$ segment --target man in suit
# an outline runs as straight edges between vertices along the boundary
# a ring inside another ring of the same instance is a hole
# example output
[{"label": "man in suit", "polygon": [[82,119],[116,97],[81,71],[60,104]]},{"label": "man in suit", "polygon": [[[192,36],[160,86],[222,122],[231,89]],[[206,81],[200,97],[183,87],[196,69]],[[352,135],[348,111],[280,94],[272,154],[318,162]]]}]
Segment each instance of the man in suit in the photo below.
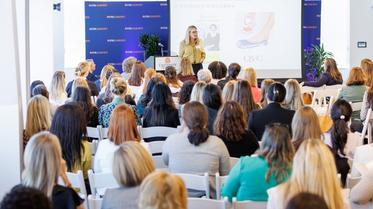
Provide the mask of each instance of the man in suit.
[{"label": "man in suit", "polygon": [[292,119],[295,113],[295,111],[282,108],[281,105],[284,99],[286,94],[286,90],[284,86],[280,83],[274,83],[270,86],[266,96],[269,102],[268,106],[263,109],[254,111],[250,113],[249,118],[249,129],[253,131],[260,141],[265,130],[265,126],[272,123],[280,123],[286,125],[291,133],[291,125]]}]

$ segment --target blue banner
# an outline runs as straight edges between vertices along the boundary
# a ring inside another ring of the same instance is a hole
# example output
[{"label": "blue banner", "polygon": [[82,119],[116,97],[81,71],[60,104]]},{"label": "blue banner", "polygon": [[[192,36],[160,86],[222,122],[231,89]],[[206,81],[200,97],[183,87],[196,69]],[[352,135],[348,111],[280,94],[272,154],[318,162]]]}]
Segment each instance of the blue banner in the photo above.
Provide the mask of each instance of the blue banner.
[{"label": "blue banner", "polygon": [[165,53],[167,54],[169,35],[169,6],[167,1],[139,2],[85,2],[86,58],[95,60],[96,68],[95,74],[99,74],[103,66],[107,64],[112,64],[117,69],[122,71],[121,63],[126,57],[133,56],[140,60],[144,59],[143,49],[139,45],[139,38],[142,33],[155,34],[160,37],[160,43],[164,44]]}]

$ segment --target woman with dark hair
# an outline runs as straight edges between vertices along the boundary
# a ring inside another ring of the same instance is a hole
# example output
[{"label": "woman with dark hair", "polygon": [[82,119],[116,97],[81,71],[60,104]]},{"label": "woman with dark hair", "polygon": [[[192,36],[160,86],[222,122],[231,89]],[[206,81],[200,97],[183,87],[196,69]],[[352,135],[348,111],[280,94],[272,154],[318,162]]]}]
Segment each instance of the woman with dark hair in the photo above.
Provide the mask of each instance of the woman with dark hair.
[{"label": "woman with dark hair", "polygon": [[59,139],[61,145],[62,151],[62,156],[66,163],[68,172],[76,172],[79,170],[83,170],[84,179],[88,182],[88,175],[87,173],[91,166],[92,155],[89,143],[88,142],[85,137],[87,133],[86,126],[86,121],[83,109],[76,103],[69,103],[59,107],[56,112],[53,118],[50,130],[50,132],[56,135]]},{"label": "woman with dark hair", "polygon": [[290,199],[286,207],[286,209],[328,209],[328,207],[325,201],[321,196],[307,192],[301,192]]},{"label": "woman with dark hair", "polygon": [[291,137],[287,128],[280,124],[275,123],[266,126],[266,129],[263,135],[261,148],[260,149],[259,155],[250,157],[249,156],[243,157],[237,162],[230,172],[228,177],[222,189],[222,195],[227,197],[231,200],[232,197],[237,197],[237,200],[241,201],[245,200],[260,201],[267,201],[268,197],[267,190],[268,189],[284,182],[290,177],[292,167],[292,163],[294,155],[294,149],[291,142]]},{"label": "woman with dark hair", "polygon": [[343,100],[337,100],[333,105],[331,111],[331,119],[333,120],[333,124],[329,131],[324,134],[325,142],[331,149],[335,159],[336,165],[337,170],[341,175],[342,184],[345,185],[346,181],[347,175],[350,169],[348,162],[348,158],[352,159],[352,154],[354,149],[353,145],[355,140],[353,138],[353,134],[350,133],[348,124],[351,118],[352,110],[351,105],[347,101]]},{"label": "woman with dark hair", "polygon": [[291,124],[295,111],[286,109],[281,107],[281,103],[284,101],[286,94],[286,89],[282,83],[275,83],[271,84],[266,93],[267,100],[268,104],[264,109],[258,110],[253,111],[249,116],[249,127],[257,137],[260,140],[262,136],[265,128],[265,125],[270,123],[277,122],[286,125],[290,128]]},{"label": "woman with dark hair", "polygon": [[244,115],[247,122],[251,111],[261,108],[255,102],[253,98],[253,95],[251,89],[250,83],[246,80],[238,80],[234,85],[233,97],[233,101],[237,102],[242,106]]},{"label": "woman with dark hair", "polygon": [[226,101],[220,109],[217,115],[214,126],[214,134],[222,139],[227,147],[231,157],[239,157],[253,154],[259,147],[256,137],[250,130],[247,130],[247,119],[244,115],[243,109],[240,104],[234,101]]},{"label": "woman with dark hair", "polygon": [[220,88],[216,85],[212,84],[207,84],[203,91],[203,98],[202,96],[203,104],[207,107],[208,113],[208,129],[210,134],[213,134],[213,129],[215,118],[216,120],[217,113],[219,109],[222,104],[222,99],[221,92]]},{"label": "woman with dark hair", "polygon": [[237,63],[231,63],[228,68],[228,75],[224,80],[220,80],[217,84],[221,89],[223,89],[226,83],[231,80],[237,80],[237,78],[240,72],[241,68],[241,66]]},{"label": "woman with dark hair", "polygon": [[138,113],[140,116],[141,117],[143,116],[144,110],[148,105],[152,98],[152,91],[155,85],[156,84],[162,82],[159,78],[160,77],[155,76],[148,81],[146,91],[142,94],[137,102],[136,108],[137,108]]},{"label": "woman with dark hair", "polygon": [[[170,89],[166,84],[162,83],[157,83],[154,87],[152,91],[152,99],[148,106],[144,112],[143,123],[143,127],[162,126],[171,127],[175,128],[180,125],[178,110],[175,107]],[[150,140],[145,139],[146,142]]]},{"label": "woman with dark hair", "polygon": [[40,80],[36,80],[32,82],[30,86],[30,97],[33,97],[34,96],[33,91],[33,90],[36,86],[41,85],[45,86],[44,82]]},{"label": "woman with dark hair", "polygon": [[75,90],[72,96],[72,101],[75,102],[81,106],[84,111],[87,124],[88,127],[95,127],[99,124],[98,121],[98,111],[97,107],[92,104],[91,96],[90,91],[87,87],[80,86],[75,89]]},{"label": "woman with dark hair", "polygon": [[198,102],[189,102],[185,104],[183,118],[185,126],[182,132],[170,135],[166,140],[163,147],[162,157],[170,172],[200,174],[207,172],[211,175],[215,175],[218,171],[222,176],[227,175],[230,169],[229,152],[221,139],[215,136],[209,134],[207,127],[207,119],[208,119],[206,107]]},{"label": "woman with dark hair", "polygon": [[342,84],[343,80],[342,76],[338,68],[337,67],[336,61],[332,58],[327,58],[324,63],[324,67],[325,71],[320,77],[317,81],[307,81],[303,83],[303,86],[320,87],[324,85],[328,85],[326,86],[333,85]]},{"label": "woman with dark hair", "polygon": [[171,66],[167,66],[165,70],[165,76],[167,83],[170,88],[171,92],[172,92],[173,96],[177,97],[181,87],[182,87],[183,83],[178,79],[175,67]]},{"label": "woman with dark hair", "polygon": [[130,88],[133,94],[131,94],[135,99],[139,98],[142,94],[143,87],[144,83],[144,73],[146,69],[144,63],[140,61],[137,61],[132,67],[132,71],[128,80],[129,90]]},{"label": "woman with dark hair", "polygon": [[211,83],[216,84],[221,80],[225,78],[227,73],[227,68],[225,64],[223,62],[219,61],[215,61],[211,63],[210,63],[208,67],[212,74],[212,79]]},{"label": "woman with dark hair", "polygon": [[189,101],[191,97],[191,93],[195,84],[195,82],[190,80],[191,81],[188,81],[184,82],[182,87],[181,88],[179,96],[179,105],[183,105]]}]

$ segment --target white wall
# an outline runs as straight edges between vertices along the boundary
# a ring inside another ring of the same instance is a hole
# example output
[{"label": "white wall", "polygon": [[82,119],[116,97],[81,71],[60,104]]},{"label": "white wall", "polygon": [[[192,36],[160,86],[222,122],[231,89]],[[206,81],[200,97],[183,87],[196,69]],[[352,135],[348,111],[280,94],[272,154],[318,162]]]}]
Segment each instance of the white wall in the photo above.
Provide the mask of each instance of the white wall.
[{"label": "white wall", "polygon": [[[350,22],[350,66],[359,66],[361,59],[366,58],[373,59],[373,0],[350,0],[350,17],[351,15]],[[357,48],[357,41],[367,41],[367,48]]]},{"label": "white wall", "polygon": [[53,58],[54,70],[63,70],[64,66],[64,51],[65,53],[64,46],[64,5],[63,0],[53,0],[53,3],[56,4],[60,3],[61,5],[61,10],[59,11],[57,10],[53,10]]},{"label": "white wall", "polygon": [[0,98],[0,114],[2,118],[0,121],[0,145],[0,160],[1,175],[0,182],[0,199],[12,187],[20,182],[20,151],[22,123],[22,114],[20,90],[18,49],[17,46],[17,34],[15,20],[15,5],[16,1],[12,0],[0,0],[0,23],[3,30],[0,34],[0,46],[4,49],[0,51],[0,73],[5,76],[0,76],[0,89],[2,89],[2,95]]}]

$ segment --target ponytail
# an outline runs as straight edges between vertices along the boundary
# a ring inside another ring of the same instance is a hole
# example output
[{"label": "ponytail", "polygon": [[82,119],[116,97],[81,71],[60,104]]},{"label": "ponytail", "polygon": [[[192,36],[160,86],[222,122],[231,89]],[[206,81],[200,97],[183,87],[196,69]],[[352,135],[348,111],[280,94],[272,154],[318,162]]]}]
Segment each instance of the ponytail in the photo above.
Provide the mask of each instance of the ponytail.
[{"label": "ponytail", "polygon": [[188,139],[190,143],[196,146],[204,142],[208,139],[209,135],[208,129],[205,127],[195,127],[191,129],[188,135]]},{"label": "ponytail", "polygon": [[343,155],[345,155],[344,150],[345,146],[347,142],[348,133],[349,133],[347,122],[343,119],[337,119],[334,123],[332,127],[330,132],[331,136],[332,150],[335,155],[339,154],[338,153],[338,151]]},{"label": "ponytail", "polygon": [[208,115],[207,108],[199,102],[195,101],[191,101],[193,102],[187,102],[184,107],[184,109],[183,118],[186,125],[189,129],[188,138],[189,142],[194,145],[197,146],[207,140],[209,136],[209,132],[207,128],[208,119]]}]

